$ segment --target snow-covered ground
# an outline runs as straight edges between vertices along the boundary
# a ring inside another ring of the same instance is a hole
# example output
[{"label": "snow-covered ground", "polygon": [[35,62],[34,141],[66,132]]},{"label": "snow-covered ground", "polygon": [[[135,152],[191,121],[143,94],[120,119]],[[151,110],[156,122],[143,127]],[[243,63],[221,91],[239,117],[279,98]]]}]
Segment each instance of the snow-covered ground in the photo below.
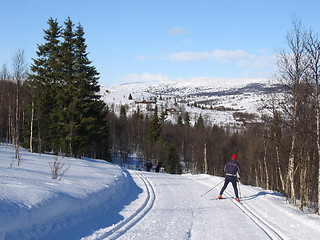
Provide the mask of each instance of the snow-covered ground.
[{"label": "snow-covered ground", "polygon": [[[115,165],[99,160],[93,161],[68,158],[59,159],[69,168],[60,181],[52,179],[49,163],[55,160],[56,156],[48,155],[32,154],[21,148],[21,167],[14,160],[14,149],[6,145],[0,145],[0,239],[56,239],[63,240],[82,239],[86,240],[99,239],[170,239],[174,240],[189,239],[197,240],[212,239],[244,239],[248,240],[265,239],[319,239],[320,233],[320,219],[318,215],[304,213],[289,205],[282,196],[277,193],[250,186],[240,185],[242,203],[234,202],[232,186],[227,187],[224,200],[216,200],[223,178],[209,175],[175,175],[122,169]],[[220,184],[207,194],[202,196],[216,184]]]}]

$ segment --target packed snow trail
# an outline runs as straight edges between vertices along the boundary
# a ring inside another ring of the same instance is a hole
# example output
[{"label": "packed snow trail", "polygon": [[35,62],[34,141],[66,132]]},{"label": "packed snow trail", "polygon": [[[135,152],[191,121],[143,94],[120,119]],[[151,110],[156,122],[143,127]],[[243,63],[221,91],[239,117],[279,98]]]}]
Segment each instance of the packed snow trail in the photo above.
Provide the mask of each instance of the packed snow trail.
[{"label": "packed snow trail", "polygon": [[136,180],[137,182],[141,182],[145,193],[144,195],[144,199],[140,200],[138,204],[141,206],[136,206],[136,204],[131,205],[132,210],[128,210],[128,206],[127,208],[125,218],[117,224],[114,224],[111,228],[107,228],[97,231],[91,236],[85,239],[116,239],[126,233],[129,229],[137,224],[152,208],[155,202],[155,198],[156,196],[153,188],[150,182],[146,176],[142,173],[136,172],[137,179]]},{"label": "packed snow trail", "polygon": [[147,239],[188,239],[192,240],[225,239],[253,239],[318,239],[320,232],[320,225],[319,218],[302,213],[286,204],[284,198],[273,192],[247,186],[241,185],[242,202],[238,203],[232,198],[233,192],[231,185],[227,189],[224,200],[216,200],[221,186],[219,186],[203,197],[200,196],[223,178],[204,175],[173,175],[130,171],[134,180],[143,191],[136,200],[119,213],[124,216],[124,220],[113,226],[98,230],[84,239],[88,240],[97,239]]}]

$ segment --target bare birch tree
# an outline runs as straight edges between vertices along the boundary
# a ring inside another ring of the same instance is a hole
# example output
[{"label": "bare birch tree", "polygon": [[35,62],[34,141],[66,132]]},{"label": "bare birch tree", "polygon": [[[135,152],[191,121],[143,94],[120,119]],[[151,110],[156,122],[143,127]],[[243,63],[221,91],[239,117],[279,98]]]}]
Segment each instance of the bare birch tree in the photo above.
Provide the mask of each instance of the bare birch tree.
[{"label": "bare birch tree", "polygon": [[320,42],[317,34],[310,30],[307,36],[307,40],[305,44],[309,61],[310,76],[309,80],[311,85],[314,89],[312,98],[313,98],[316,120],[316,143],[318,163],[318,213],[320,216],[320,84],[319,80],[320,72]]},{"label": "bare birch tree", "polygon": [[204,151],[203,156],[204,154],[204,161],[203,159],[204,163],[204,171],[203,169],[204,173],[204,174],[208,174],[208,166],[207,151],[207,145],[205,141],[204,146]]},{"label": "bare birch tree", "polygon": [[10,72],[6,64],[3,64],[1,69],[0,72],[0,80],[4,80],[6,81],[10,80]]},{"label": "bare birch tree", "polygon": [[20,114],[21,110],[20,95],[20,91],[22,82],[24,81],[27,75],[27,65],[25,61],[24,52],[24,50],[18,50],[14,56],[12,60],[12,65],[13,73],[12,71],[13,79],[16,83],[15,102],[14,106],[15,112],[15,114],[13,120],[13,142],[15,149],[15,157],[18,161],[18,165],[20,165],[19,141],[20,137]]},{"label": "bare birch tree", "polygon": [[300,88],[304,83],[305,76],[307,69],[306,54],[304,46],[305,38],[305,31],[302,29],[300,20],[295,19],[293,22],[293,30],[287,34],[286,38],[289,50],[289,52],[281,51],[279,55],[278,62],[280,81],[287,86],[289,90],[287,96],[286,103],[283,107],[290,117],[292,133],[291,147],[288,158],[287,180],[289,181],[287,187],[286,192],[291,194],[291,203],[295,205],[296,203],[295,175],[297,167],[298,156],[299,154],[297,151],[299,132],[299,115],[301,99]]}]

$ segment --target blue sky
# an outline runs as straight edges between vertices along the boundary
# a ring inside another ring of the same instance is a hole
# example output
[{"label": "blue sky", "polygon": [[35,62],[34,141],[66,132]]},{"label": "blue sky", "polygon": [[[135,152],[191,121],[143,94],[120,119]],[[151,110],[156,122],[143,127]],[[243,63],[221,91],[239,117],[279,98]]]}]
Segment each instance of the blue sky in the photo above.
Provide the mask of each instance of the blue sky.
[{"label": "blue sky", "polygon": [[84,28],[86,41],[88,46],[89,58],[100,73],[100,82],[103,86],[135,81],[147,81],[195,79],[204,78],[212,79],[271,78],[276,71],[275,62],[277,51],[286,47],[285,36],[292,27],[292,20],[294,16],[298,17],[306,28],[312,28],[314,32],[320,33],[319,16],[320,0],[227,0],[223,1],[209,0],[58,0],[12,0],[8,1],[2,0],[0,4],[1,13],[0,18],[1,35],[0,40],[0,67],[5,64],[10,67],[14,54],[20,49],[24,49],[26,61],[31,64],[32,58],[36,58],[37,44],[44,44],[43,30],[48,28],[47,22],[50,17],[57,19],[62,26],[68,15],[74,23],[80,22]]}]

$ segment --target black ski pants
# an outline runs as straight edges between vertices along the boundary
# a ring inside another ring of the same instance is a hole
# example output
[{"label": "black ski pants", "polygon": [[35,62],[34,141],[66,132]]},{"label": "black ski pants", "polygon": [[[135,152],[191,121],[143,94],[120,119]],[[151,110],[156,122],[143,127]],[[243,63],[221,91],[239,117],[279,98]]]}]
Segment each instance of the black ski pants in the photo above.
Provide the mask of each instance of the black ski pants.
[{"label": "black ski pants", "polygon": [[229,183],[230,182],[231,182],[234,189],[235,194],[236,198],[239,198],[238,193],[237,184],[237,180],[236,176],[230,176],[228,174],[225,178],[225,181],[223,186],[220,192],[220,194],[221,196],[227,187]]}]

